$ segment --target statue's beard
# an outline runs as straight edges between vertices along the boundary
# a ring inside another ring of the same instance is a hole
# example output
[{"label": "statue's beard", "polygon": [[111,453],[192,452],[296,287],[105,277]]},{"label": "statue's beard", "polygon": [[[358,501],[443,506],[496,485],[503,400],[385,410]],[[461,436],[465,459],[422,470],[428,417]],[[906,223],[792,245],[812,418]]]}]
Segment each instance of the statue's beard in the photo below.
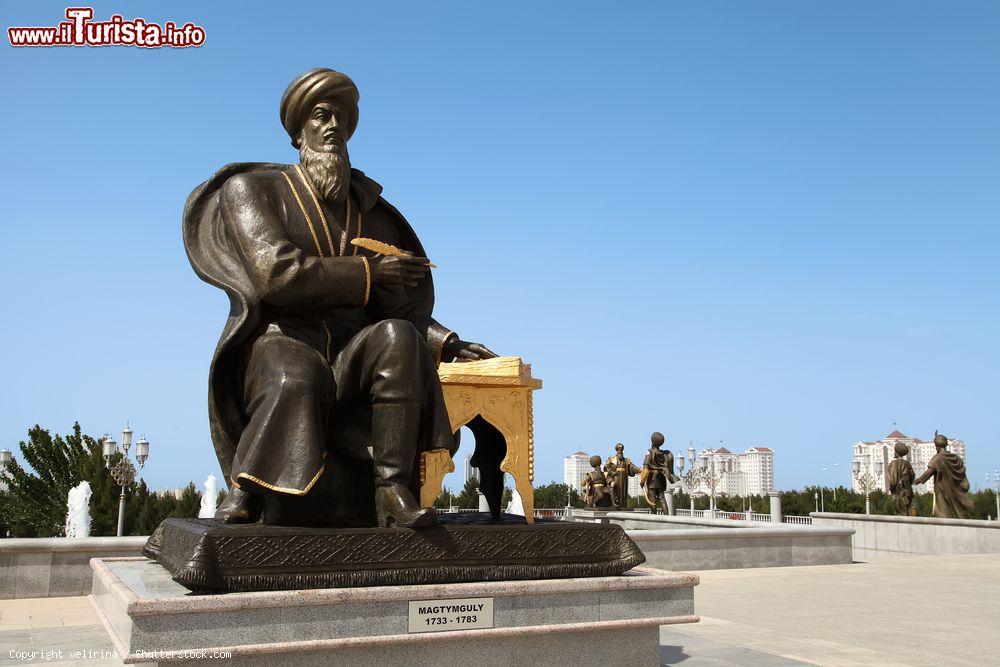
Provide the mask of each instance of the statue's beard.
[{"label": "statue's beard", "polygon": [[350,179],[350,162],[346,146],[342,146],[332,152],[326,152],[314,151],[303,142],[300,151],[300,161],[303,168],[322,197],[331,202],[342,202],[347,197]]}]

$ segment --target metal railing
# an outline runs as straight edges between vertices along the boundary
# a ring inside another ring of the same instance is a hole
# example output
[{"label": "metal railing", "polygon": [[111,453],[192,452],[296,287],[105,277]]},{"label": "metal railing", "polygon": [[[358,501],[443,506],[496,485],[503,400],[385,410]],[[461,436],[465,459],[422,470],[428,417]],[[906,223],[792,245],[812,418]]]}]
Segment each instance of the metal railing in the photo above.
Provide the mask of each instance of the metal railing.
[{"label": "metal railing", "polygon": [[[534,513],[534,518],[564,519],[568,516],[566,508],[535,508]],[[748,516],[748,512],[732,512],[716,510],[714,518],[727,519],[737,521],[748,521]],[[790,524],[809,525],[813,524],[812,517],[806,516],[784,516],[784,523]],[[771,514],[749,512],[749,521],[757,523],[771,523]],[[450,508],[442,511],[448,513],[469,513],[478,512],[478,509]],[[708,510],[694,510],[693,517],[698,518],[712,518],[712,512]],[[687,508],[676,508],[676,516],[692,516],[691,510]],[[634,512],[647,514],[652,511],[648,508],[634,508]]]},{"label": "metal railing", "polygon": [[[748,521],[748,512],[732,512],[716,510],[714,518],[721,519],[727,519],[737,521]],[[812,524],[812,518],[807,516],[784,516],[784,523],[795,524],[808,525]],[[753,523],[771,523],[771,515],[767,513],[749,512],[749,521]],[[693,517],[698,518],[713,518],[711,510],[694,510]],[[676,516],[682,516],[691,517],[693,512],[688,508],[676,508]]]},{"label": "metal railing", "polygon": [[735,520],[740,520],[752,522],[770,522],[771,518],[770,514],[751,512],[719,512],[718,516],[722,518],[727,518]]}]

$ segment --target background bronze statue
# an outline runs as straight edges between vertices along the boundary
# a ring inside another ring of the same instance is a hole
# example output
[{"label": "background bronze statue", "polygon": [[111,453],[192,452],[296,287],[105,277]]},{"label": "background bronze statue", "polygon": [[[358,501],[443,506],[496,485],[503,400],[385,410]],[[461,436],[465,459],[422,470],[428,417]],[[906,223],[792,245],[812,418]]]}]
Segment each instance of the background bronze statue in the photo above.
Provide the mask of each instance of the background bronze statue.
[{"label": "background bronze statue", "polygon": [[608,459],[604,467],[604,471],[609,477],[613,505],[618,509],[628,509],[628,479],[640,473],[640,468],[634,465],[631,460],[624,456],[624,445],[618,442],[615,446],[615,454]]},{"label": "background bronze statue", "polygon": [[919,485],[934,477],[934,515],[943,518],[969,518],[974,510],[974,504],[968,493],[970,485],[966,475],[965,464],[961,457],[947,450],[948,438],[935,432],[934,442],[936,449],[936,453],[927,464],[927,470],[913,483]]},{"label": "background bronze statue", "polygon": [[610,509],[613,504],[607,478],[601,468],[601,458],[598,454],[589,458],[593,470],[585,475],[582,482],[583,493],[582,498],[586,506],[593,509]]},{"label": "background bronze statue", "polygon": [[[280,101],[280,120],[299,153],[299,164],[240,163],[227,165],[193,191],[184,208],[184,240],[189,259],[199,277],[226,292],[232,306],[211,365],[209,403],[213,443],[231,490],[216,517],[225,522],[264,521],[277,524],[327,522],[342,518],[386,525],[420,527],[435,524],[434,510],[417,506],[413,471],[420,450],[456,448],[436,371],[439,360],[478,360],[496,355],[480,344],[466,342],[433,318],[434,290],[424,250],[409,223],[381,196],[382,186],[351,166],[347,145],[359,122],[359,91],[350,77],[329,69],[313,69],[291,82]],[[351,243],[357,237],[389,243],[410,254],[401,256],[382,256]]]},{"label": "background bronze statue", "polygon": [[674,474],[674,461],[672,453],[668,450],[659,449],[666,442],[662,433],[654,432],[651,436],[651,446],[646,454],[640,479],[640,484],[644,489],[647,502],[653,509],[654,514],[661,505],[665,513],[670,513],[666,498],[670,484],[677,482],[680,478]]},{"label": "background bronze statue", "polygon": [[898,515],[905,516],[910,516],[913,497],[913,490],[912,485],[915,477],[915,473],[909,461],[904,458],[909,452],[909,447],[902,443],[896,443],[894,448],[895,457],[886,470],[886,482],[888,490],[892,494],[895,507]]}]

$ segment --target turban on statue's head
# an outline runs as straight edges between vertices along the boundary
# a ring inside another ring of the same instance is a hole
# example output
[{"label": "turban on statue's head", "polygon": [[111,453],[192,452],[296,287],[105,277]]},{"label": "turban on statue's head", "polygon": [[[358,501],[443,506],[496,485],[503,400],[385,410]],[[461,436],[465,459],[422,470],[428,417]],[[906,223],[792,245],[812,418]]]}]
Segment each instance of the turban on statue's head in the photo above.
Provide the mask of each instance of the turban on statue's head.
[{"label": "turban on statue's head", "polygon": [[327,68],[318,68],[307,71],[295,78],[288,86],[281,99],[279,112],[282,124],[290,136],[294,147],[299,148],[299,135],[309,112],[318,103],[325,100],[334,100],[345,104],[347,113],[347,137],[353,135],[358,123],[358,110],[359,92],[353,81],[345,74]]},{"label": "turban on statue's head", "polygon": [[935,434],[934,442],[935,446],[939,447],[943,447],[948,445],[948,441],[947,437],[941,434]]},{"label": "turban on statue's head", "polygon": [[894,450],[897,455],[901,457],[905,457],[909,452],[909,448],[905,443],[897,442],[894,446]]}]

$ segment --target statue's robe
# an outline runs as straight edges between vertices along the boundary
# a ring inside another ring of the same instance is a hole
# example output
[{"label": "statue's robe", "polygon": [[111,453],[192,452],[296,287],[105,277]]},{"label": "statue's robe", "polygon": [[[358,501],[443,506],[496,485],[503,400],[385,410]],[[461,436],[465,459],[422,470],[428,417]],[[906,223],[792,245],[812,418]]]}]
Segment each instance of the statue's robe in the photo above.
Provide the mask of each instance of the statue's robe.
[{"label": "statue's robe", "polygon": [[969,495],[970,485],[966,475],[965,464],[961,457],[954,453],[942,449],[937,452],[927,464],[928,472],[933,471],[935,505],[934,512],[936,516],[944,518],[969,518],[974,510],[974,504]]},{"label": "statue's robe", "polygon": [[609,508],[613,506],[612,498],[609,490],[607,486],[608,481],[604,473],[600,469],[595,469],[585,475],[582,482],[583,494],[583,499],[587,507],[592,508]]},{"label": "statue's robe", "polygon": [[661,450],[652,446],[647,452],[644,461],[642,479],[645,483],[643,484],[648,490],[661,493],[667,489],[669,484],[674,483],[680,479],[674,473],[673,467],[674,463],[672,452],[668,450]]},{"label": "statue's robe", "polygon": [[640,469],[632,463],[631,459],[621,457],[615,454],[606,461],[604,470],[610,477],[612,495],[616,507],[623,508],[627,507],[628,487],[628,478],[634,476],[639,473]]},{"label": "statue's robe", "polygon": [[309,492],[324,470],[329,451],[370,460],[371,402],[420,399],[422,415],[418,449],[456,448],[436,371],[443,345],[452,333],[432,318],[434,295],[430,273],[414,287],[373,285],[368,257],[375,255],[345,242],[360,236],[377,239],[424,257],[420,241],[400,213],[380,196],[382,186],[353,169],[350,185],[351,217],[346,226],[344,205],[337,210],[313,195],[302,171],[281,164],[241,163],[226,166],[194,190],[186,202],[183,220],[184,244],[198,277],[228,293],[230,312],[212,360],[209,383],[209,412],[212,437],[219,463],[229,483],[245,490],[302,496]]},{"label": "statue's robe", "polygon": [[913,498],[913,492],[912,485],[915,478],[915,474],[911,464],[905,458],[895,458],[888,466],[886,470],[886,481],[887,487],[894,498],[897,514],[908,515]]}]

